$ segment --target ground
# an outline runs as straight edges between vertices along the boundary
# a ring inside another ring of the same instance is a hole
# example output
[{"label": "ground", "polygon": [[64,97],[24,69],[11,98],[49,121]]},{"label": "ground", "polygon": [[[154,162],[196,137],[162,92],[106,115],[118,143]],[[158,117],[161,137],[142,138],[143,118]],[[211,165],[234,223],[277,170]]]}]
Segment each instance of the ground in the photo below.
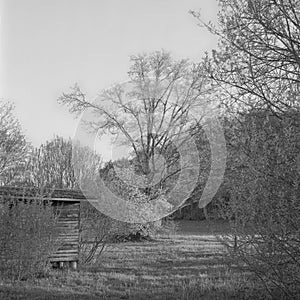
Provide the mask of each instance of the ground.
[{"label": "ground", "polygon": [[238,270],[234,267],[230,267],[226,262],[224,249],[212,232],[225,232],[228,226],[223,223],[213,223],[192,221],[178,222],[178,230],[175,235],[158,237],[153,241],[148,241],[137,243],[121,243],[109,247],[97,264],[83,267],[78,271],[51,271],[47,277],[20,283],[16,287],[9,283],[3,281],[0,285],[0,299],[89,299],[235,299],[258,299],[259,290],[250,273],[245,270]]}]

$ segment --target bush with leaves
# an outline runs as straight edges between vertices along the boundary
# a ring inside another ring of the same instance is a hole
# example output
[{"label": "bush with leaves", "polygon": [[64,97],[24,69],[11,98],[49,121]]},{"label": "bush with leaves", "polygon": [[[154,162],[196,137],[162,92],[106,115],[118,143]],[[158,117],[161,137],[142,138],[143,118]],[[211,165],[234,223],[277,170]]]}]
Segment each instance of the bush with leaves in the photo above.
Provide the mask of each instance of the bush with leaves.
[{"label": "bush with leaves", "polygon": [[[132,241],[138,241],[152,237],[157,233],[163,231],[162,229],[161,222],[135,223],[127,223],[116,220],[102,213],[100,208],[98,209],[88,202],[82,202],[80,216],[81,214],[80,229],[80,259],[82,263],[91,263],[100,258],[102,253],[107,247],[119,242]],[[137,188],[131,186],[122,180],[127,178],[129,182],[136,174],[129,168],[119,169],[122,179],[115,172],[113,163],[109,162],[100,171],[100,175],[102,179],[112,192],[126,200],[137,205],[137,209],[136,213],[141,215],[142,219],[143,213],[138,211],[138,204],[142,202],[144,203],[150,198]],[[171,221],[167,222],[163,229],[167,232],[167,227],[172,228]],[[128,164],[128,161],[123,161],[123,164]]]},{"label": "bush with leaves", "polygon": [[154,234],[161,233],[165,234],[175,230],[173,222],[169,221],[164,222],[166,223],[162,227],[160,222],[156,222],[145,224],[130,224],[115,220],[103,214],[99,211],[91,204],[88,202],[82,202],[80,214],[81,215],[80,226],[80,240],[79,244],[80,250],[80,260],[82,264],[87,264],[99,260],[102,254],[108,246],[112,246],[116,243],[130,241],[139,241],[153,236]]},{"label": "bush with leaves", "polygon": [[286,114],[280,119],[265,112],[246,114],[243,122],[234,127],[234,133],[231,137],[230,143],[231,163],[228,168],[226,176],[226,182],[230,195],[227,203],[223,203],[220,211],[230,222],[232,226],[232,235],[223,235],[222,240],[228,248],[234,259],[246,265],[262,280],[270,294],[274,295],[274,290],[279,291],[282,297],[291,298],[297,298],[300,294],[300,214],[299,189],[300,175],[297,169],[297,160],[300,147],[300,139],[298,127],[293,123],[293,118],[288,118]]},{"label": "bush with leaves", "polygon": [[297,169],[297,157],[299,157],[299,140],[300,42],[300,2],[296,0],[239,0],[218,0],[220,7],[217,26],[204,22],[198,13],[192,12],[208,30],[219,38],[219,48],[205,58],[205,65],[220,95],[223,110],[232,117],[227,138],[229,150],[228,167],[224,185],[230,194],[226,205],[223,205],[224,214],[231,221],[233,229],[233,248],[236,258],[240,258],[264,283],[268,291],[275,297],[274,290],[279,291],[281,298],[299,298],[299,279],[300,275],[299,258],[300,254],[299,239],[300,234],[299,209],[299,173]]},{"label": "bush with leaves", "polygon": [[58,238],[60,231],[57,226],[58,218],[50,204],[38,200],[26,201],[21,201],[10,200],[1,205],[0,218],[0,276],[4,278],[9,278],[15,280],[24,280],[29,278],[43,275],[49,265],[49,257],[59,247],[60,243]]},{"label": "bush with leaves", "polygon": [[[127,230],[123,232],[129,235],[123,236],[122,239],[139,239],[145,237],[153,237],[157,232],[161,231],[163,224],[161,220],[151,222],[147,222],[148,219],[155,218],[155,212],[150,209],[147,209],[147,204],[153,201],[160,201],[161,205],[170,205],[165,199],[161,190],[153,188],[154,189],[140,188],[131,184],[140,181],[139,186],[146,186],[147,179],[146,176],[136,174],[133,165],[125,168],[120,168],[120,164],[118,164],[118,173],[116,173],[113,162],[109,162],[101,171],[101,176],[106,185],[114,194],[131,203],[135,209],[134,213],[141,220],[145,222],[124,224]],[[171,229],[172,220],[166,220],[164,224],[169,226]],[[142,206],[145,207],[143,211],[140,210]],[[131,180],[134,176],[135,180]]]}]

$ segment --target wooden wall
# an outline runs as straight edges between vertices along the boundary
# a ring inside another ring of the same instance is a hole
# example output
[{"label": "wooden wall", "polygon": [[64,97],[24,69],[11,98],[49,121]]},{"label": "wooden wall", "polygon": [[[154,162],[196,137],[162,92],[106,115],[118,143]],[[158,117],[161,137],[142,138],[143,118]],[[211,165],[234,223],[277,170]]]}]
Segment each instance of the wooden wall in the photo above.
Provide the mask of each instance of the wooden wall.
[{"label": "wooden wall", "polygon": [[74,201],[74,199],[68,199],[68,201],[57,200],[53,200],[53,204],[57,209],[59,214],[58,223],[59,228],[61,231],[59,238],[62,243],[62,245],[57,252],[53,254],[50,258],[50,262],[77,262],[79,258],[79,234],[80,212],[80,201]]}]

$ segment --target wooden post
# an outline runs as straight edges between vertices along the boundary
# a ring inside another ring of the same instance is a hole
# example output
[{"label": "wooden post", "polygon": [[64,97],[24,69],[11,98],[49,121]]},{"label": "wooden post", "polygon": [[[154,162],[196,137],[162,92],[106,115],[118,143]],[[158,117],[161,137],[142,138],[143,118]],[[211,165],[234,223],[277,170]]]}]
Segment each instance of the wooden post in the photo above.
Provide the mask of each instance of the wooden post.
[{"label": "wooden post", "polygon": [[203,207],[203,211],[205,218],[205,220],[208,220],[209,218],[207,210],[207,206],[205,206]]},{"label": "wooden post", "polygon": [[70,265],[71,269],[75,271],[76,269],[77,271],[77,265],[78,267],[77,261],[74,261],[70,262]]}]

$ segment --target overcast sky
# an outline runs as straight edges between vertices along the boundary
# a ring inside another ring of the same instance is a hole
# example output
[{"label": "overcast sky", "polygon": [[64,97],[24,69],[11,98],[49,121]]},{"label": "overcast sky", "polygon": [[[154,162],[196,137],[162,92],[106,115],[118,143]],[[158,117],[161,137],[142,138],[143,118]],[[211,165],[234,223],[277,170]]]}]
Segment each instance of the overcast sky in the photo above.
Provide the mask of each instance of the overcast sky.
[{"label": "overcast sky", "polygon": [[216,47],[216,40],[204,29],[197,26],[197,21],[187,11],[200,9],[203,19],[215,21],[218,8],[215,0],[76,0],[1,0],[1,98],[15,103],[17,116],[29,140],[36,146],[57,134],[66,137],[73,136],[77,123],[64,107],[57,104],[57,99],[61,93],[77,82],[90,98],[94,98],[96,93],[114,83],[126,80],[130,55],[145,52],[164,49],[171,52],[175,58],[188,58],[194,61],[199,61],[205,52]]}]

